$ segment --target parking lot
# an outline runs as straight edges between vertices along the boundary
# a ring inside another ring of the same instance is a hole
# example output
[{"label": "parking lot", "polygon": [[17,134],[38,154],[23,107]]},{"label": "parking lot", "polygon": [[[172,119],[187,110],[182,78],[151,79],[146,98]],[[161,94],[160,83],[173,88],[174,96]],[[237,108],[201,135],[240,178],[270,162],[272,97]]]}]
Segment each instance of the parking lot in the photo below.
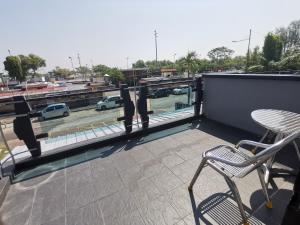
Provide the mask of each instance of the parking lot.
[{"label": "parking lot", "polygon": [[[62,134],[69,133],[82,130],[89,128],[97,127],[111,124],[116,122],[118,117],[123,116],[123,109],[122,107],[100,111],[96,111],[96,105],[95,105],[80,109],[80,108],[71,111],[70,115],[66,117],[62,117],[50,119],[43,121],[33,121],[33,125],[36,132],[48,132],[50,136],[54,136]],[[188,103],[188,95],[169,95],[169,97],[165,97],[154,99],[148,99],[148,110],[153,110],[155,114],[174,111],[176,102]],[[135,102],[134,94],[135,93],[131,92],[131,99]],[[118,92],[110,92],[109,95],[118,95]]]}]

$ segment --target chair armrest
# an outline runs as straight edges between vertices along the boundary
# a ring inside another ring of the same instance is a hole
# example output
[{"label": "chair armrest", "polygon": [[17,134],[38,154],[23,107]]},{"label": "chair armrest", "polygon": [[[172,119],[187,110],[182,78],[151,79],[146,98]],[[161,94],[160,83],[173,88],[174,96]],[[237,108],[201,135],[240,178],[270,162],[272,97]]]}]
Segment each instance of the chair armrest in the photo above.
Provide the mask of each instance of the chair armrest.
[{"label": "chair armrest", "polygon": [[271,146],[271,145],[258,142],[247,140],[242,140],[237,143],[235,147],[238,148],[244,145],[248,145],[262,148],[266,148],[270,146]]}]

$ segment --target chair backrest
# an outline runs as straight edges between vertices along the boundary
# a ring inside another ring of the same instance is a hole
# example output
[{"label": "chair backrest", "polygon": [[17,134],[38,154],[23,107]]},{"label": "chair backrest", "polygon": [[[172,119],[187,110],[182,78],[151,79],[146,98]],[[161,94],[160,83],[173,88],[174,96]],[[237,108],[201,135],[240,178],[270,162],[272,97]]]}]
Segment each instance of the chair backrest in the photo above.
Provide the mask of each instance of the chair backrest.
[{"label": "chair backrest", "polygon": [[260,165],[276,154],[278,152],[285,146],[293,141],[297,138],[300,137],[300,130],[289,135],[283,139],[273,144],[269,147],[263,150],[254,156],[247,160],[247,164],[256,163],[257,166]]}]

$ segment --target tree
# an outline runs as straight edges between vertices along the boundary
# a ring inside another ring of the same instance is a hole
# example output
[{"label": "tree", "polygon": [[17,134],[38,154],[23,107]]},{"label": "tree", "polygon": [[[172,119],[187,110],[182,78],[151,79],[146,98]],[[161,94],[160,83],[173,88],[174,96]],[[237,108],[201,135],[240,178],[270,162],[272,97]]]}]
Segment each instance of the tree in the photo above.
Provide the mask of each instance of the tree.
[{"label": "tree", "polygon": [[91,71],[88,67],[84,66],[83,66],[76,68],[76,69],[79,74],[83,74],[86,75],[86,74],[91,72]]},{"label": "tree", "polygon": [[69,69],[65,68],[56,67],[53,71],[53,74],[58,77],[65,78],[66,78],[72,74],[72,73]]},{"label": "tree", "polygon": [[288,36],[289,40],[288,44],[288,48],[292,48],[295,47],[299,48],[300,46],[300,20],[296,20],[298,21],[292,21],[288,27]]},{"label": "tree", "polygon": [[110,69],[109,67],[105,65],[100,64],[93,67],[93,72],[96,73],[97,73],[103,76],[103,75],[108,74],[109,74]]},{"label": "tree", "polygon": [[262,60],[262,53],[259,48],[259,46],[257,46],[252,50],[254,51],[250,51],[249,64],[251,66],[253,65],[257,65],[261,64]]},{"label": "tree", "polygon": [[31,68],[31,62],[29,57],[24,55],[20,55],[18,56],[21,62],[21,65],[23,76],[25,76],[25,79],[27,75],[28,77],[28,72]]},{"label": "tree", "polygon": [[145,68],[146,66],[145,62],[143,60],[139,60],[134,63],[132,65],[133,68]]},{"label": "tree", "polygon": [[291,22],[288,27],[280,27],[276,29],[275,34],[279,36],[280,36],[281,39],[283,44],[283,53],[284,53],[288,50],[294,48],[300,48],[300,20],[296,20]]},{"label": "tree", "polygon": [[212,61],[217,62],[222,64],[225,60],[231,57],[234,52],[233,50],[229,49],[228,48],[223,46],[224,47],[221,47],[215,48],[208,52],[208,56]]},{"label": "tree", "polygon": [[272,33],[268,33],[266,37],[265,38],[263,49],[263,55],[266,61],[266,63],[270,63],[268,62],[273,61],[275,62],[279,61],[281,57],[283,45],[280,36],[276,35]]},{"label": "tree", "polygon": [[94,65],[93,70],[94,72],[99,74],[103,76],[103,75],[108,74],[110,76],[112,83],[117,84],[118,84],[118,82],[126,80],[122,72],[117,68],[111,68],[105,65],[100,64],[95,66]]},{"label": "tree", "polygon": [[6,72],[7,70],[10,77],[19,81],[23,81],[27,78],[26,77],[22,70],[21,61],[20,57],[16,56],[7,56],[5,62],[4,60],[4,65]]},{"label": "tree", "polygon": [[35,75],[37,70],[41,67],[45,67],[46,65],[46,64],[45,60],[40,57],[40,56],[33,54],[29,54],[28,58],[29,62],[28,61],[29,65],[29,69],[32,69],[34,75]]},{"label": "tree", "polygon": [[292,54],[282,59],[278,64],[279,64],[279,68],[283,70],[300,70],[300,52],[298,53]]},{"label": "tree", "polygon": [[288,28],[282,27],[280,27],[276,29],[275,34],[279,36],[281,38],[283,47],[283,53],[285,53],[290,44],[289,35],[289,33]]},{"label": "tree", "polygon": [[108,74],[109,74],[113,84],[117,84],[121,81],[124,81],[125,79],[125,78],[122,72],[117,68],[111,68]]},{"label": "tree", "polygon": [[188,55],[178,60],[179,65],[180,69],[178,70],[183,71],[184,71],[188,73],[188,77],[190,77],[191,72],[194,75],[197,70],[198,70],[197,55],[195,51],[193,51],[186,54]]}]

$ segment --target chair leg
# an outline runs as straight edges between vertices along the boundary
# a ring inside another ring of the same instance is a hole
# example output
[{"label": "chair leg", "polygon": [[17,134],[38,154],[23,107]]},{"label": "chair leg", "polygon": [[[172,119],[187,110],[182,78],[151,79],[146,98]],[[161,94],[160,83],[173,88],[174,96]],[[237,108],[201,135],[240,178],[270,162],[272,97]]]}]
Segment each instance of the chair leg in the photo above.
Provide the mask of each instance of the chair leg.
[{"label": "chair leg", "polygon": [[267,190],[267,184],[265,182],[263,170],[262,168],[258,168],[257,170],[260,181],[262,187],[263,193],[265,197],[266,201],[266,207],[270,209],[272,208],[272,202],[269,197]]},{"label": "chair leg", "polygon": [[294,139],[293,144],[294,145],[298,158],[299,162],[300,160],[300,152],[297,144],[295,140]]},{"label": "chair leg", "polygon": [[198,168],[195,173],[195,174],[192,179],[188,188],[189,191],[192,191],[194,183],[195,183],[198,177],[206,162],[206,159],[202,159],[202,160]]},{"label": "chair leg", "polygon": [[238,207],[240,211],[242,217],[243,223],[243,225],[249,225],[249,223],[245,212],[241,198],[237,187],[235,183],[229,178],[224,176],[227,182],[234,194],[234,196],[238,205]]},{"label": "chair leg", "polygon": [[[264,143],[263,142],[266,138],[270,132],[270,130],[267,130],[260,140],[259,141],[260,143]],[[250,151],[254,154],[256,154],[257,148],[257,147],[254,148]]]}]

